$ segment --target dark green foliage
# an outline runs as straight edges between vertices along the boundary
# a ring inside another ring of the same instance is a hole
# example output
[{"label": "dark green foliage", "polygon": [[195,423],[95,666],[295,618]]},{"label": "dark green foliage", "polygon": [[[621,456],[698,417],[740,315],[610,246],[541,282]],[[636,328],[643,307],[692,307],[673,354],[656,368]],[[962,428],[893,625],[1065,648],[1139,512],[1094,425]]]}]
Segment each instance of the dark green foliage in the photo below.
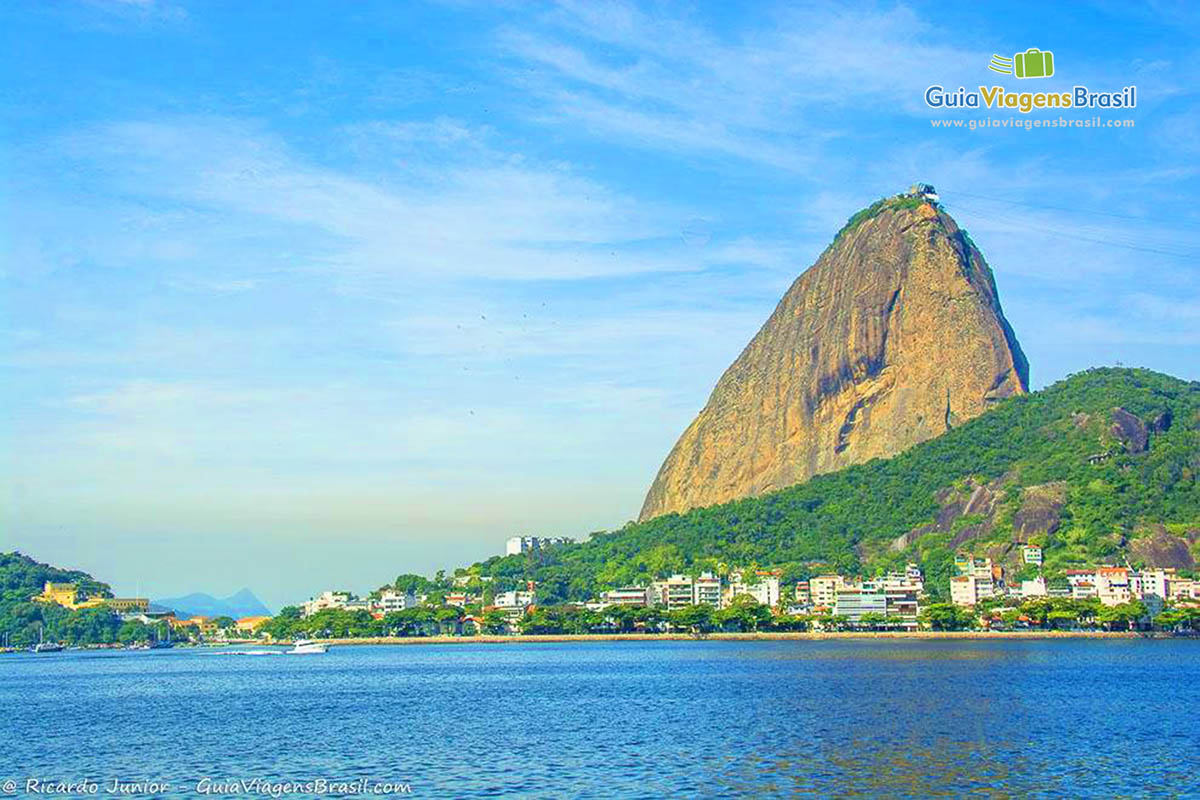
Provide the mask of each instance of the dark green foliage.
[{"label": "dark green foliage", "polygon": [[[1079,373],[1040,392],[1008,399],[980,417],[888,460],[874,460],[768,495],[629,524],[614,532],[594,534],[589,541],[528,555],[493,558],[471,569],[504,585],[536,579],[541,602],[584,600],[605,588],[645,582],[676,571],[694,573],[720,565],[782,567],[786,582],[831,570],[851,574],[870,574],[917,559],[927,572],[927,587],[942,592],[953,570],[949,535],[930,533],[900,553],[889,548],[892,540],[935,519],[938,491],[971,477],[987,482],[1005,475],[1016,500],[1022,487],[1064,480],[1068,495],[1059,531],[1044,542],[1049,574],[1074,563],[1094,563],[1124,553],[1125,542],[1147,523],[1200,527],[1200,386],[1146,370],[1105,368]],[[1109,432],[1111,410],[1118,406],[1149,422],[1170,409],[1173,425],[1152,435],[1147,453],[1127,454]],[[1101,464],[1088,464],[1088,455],[1111,450],[1112,456]]]},{"label": "dark green foliage", "polygon": [[926,202],[921,196],[898,195],[879,199],[866,208],[860,210],[850,217],[847,222],[838,232],[835,236],[833,242],[838,242],[842,237],[851,233],[863,222],[876,216],[885,209],[896,210],[914,209]]},{"label": "dark green foliage", "polygon": [[60,569],[47,564],[41,563],[18,552],[0,553],[0,601],[25,601],[42,592],[44,585],[47,581],[59,583],[77,583],[84,594],[112,597],[109,585],[97,581],[88,574],[82,571]]},{"label": "dark green foliage", "polygon": [[70,645],[145,641],[155,636],[165,636],[165,629],[154,631],[152,627],[136,622],[122,622],[118,614],[104,608],[92,608],[73,611],[57,605],[31,602],[30,598],[41,593],[46,581],[78,584],[82,594],[112,597],[110,587],[81,571],[60,569],[34,560],[20,553],[0,553],[0,633],[5,634],[13,646],[29,646],[38,642],[43,630],[45,639]]}]

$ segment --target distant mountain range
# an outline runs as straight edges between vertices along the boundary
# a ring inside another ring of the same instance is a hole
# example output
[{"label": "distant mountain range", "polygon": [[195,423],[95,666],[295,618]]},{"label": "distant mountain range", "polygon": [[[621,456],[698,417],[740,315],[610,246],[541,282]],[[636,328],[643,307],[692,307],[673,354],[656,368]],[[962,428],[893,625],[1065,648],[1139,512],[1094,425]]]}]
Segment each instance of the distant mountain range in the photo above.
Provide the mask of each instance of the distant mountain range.
[{"label": "distant mountain range", "polygon": [[234,619],[251,616],[269,616],[271,612],[247,587],[226,598],[216,598],[206,593],[197,592],[182,597],[153,600],[153,605],[173,610],[181,618],[189,618],[197,616],[213,617],[228,616]]}]

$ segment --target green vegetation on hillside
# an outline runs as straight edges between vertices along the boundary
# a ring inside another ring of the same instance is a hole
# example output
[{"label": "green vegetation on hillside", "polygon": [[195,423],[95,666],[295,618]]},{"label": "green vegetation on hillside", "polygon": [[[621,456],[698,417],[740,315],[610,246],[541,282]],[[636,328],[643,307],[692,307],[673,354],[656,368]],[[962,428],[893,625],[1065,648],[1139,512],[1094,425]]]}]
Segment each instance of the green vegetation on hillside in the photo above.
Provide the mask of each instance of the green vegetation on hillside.
[{"label": "green vegetation on hillside", "polygon": [[885,209],[894,210],[916,209],[927,201],[920,196],[901,194],[882,198],[853,214],[835,236],[833,242],[839,241],[842,237],[851,233],[863,222],[876,216]]},{"label": "green vegetation on hillside", "polygon": [[[874,460],[768,495],[629,524],[618,531],[595,533],[589,541],[518,556],[496,557],[465,570],[471,574],[493,577],[500,588],[535,579],[542,602],[586,600],[605,588],[645,582],[668,573],[751,566],[783,568],[788,581],[827,571],[870,575],[915,559],[926,569],[928,587],[935,596],[945,593],[955,551],[981,551],[1003,536],[1013,540],[1012,516],[1029,487],[1062,483],[1065,496],[1056,530],[1035,537],[1045,547],[1047,572],[1052,577],[1071,565],[1128,559],[1137,564],[1132,545],[1158,524],[1162,535],[1177,537],[1196,556],[1200,533],[1200,386],[1146,370],[1105,368],[1079,373],[1040,392],[1008,399],[980,417],[889,460]],[[938,494],[964,492],[985,484],[1002,487],[995,527],[972,539],[964,528],[977,521],[964,516],[953,530],[929,532],[895,549],[896,539],[934,522],[942,507]],[[1135,452],[1112,431],[1112,413],[1121,407],[1152,429],[1147,452]],[[968,537],[953,546],[955,535]]]},{"label": "green vegetation on hillside", "polygon": [[112,597],[109,586],[96,580],[86,572],[60,569],[34,560],[20,553],[0,553],[0,636],[6,635],[11,646],[29,646],[39,641],[40,631],[44,627],[45,640],[73,644],[100,644],[148,641],[154,633],[152,627],[134,621],[122,621],[119,615],[107,608],[93,608],[70,610],[55,604],[31,602],[31,598],[41,593],[46,581],[77,584],[84,594]]}]

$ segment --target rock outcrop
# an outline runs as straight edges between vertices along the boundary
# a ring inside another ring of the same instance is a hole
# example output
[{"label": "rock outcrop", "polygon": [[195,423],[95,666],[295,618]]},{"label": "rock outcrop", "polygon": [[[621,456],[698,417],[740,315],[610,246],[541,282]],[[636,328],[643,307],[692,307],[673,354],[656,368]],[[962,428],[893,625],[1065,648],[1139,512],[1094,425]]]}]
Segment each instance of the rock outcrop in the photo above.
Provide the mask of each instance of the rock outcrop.
[{"label": "rock outcrop", "polygon": [[873,458],[891,456],[984,412],[992,402],[1028,390],[1027,362],[1002,312],[991,271],[969,238],[937,204],[930,186],[882,201],[856,215],[815,263],[793,283],[761,330],[719,380],[703,410],[686,429],[666,459],[648,493],[640,517],[644,519],[772,491]]}]

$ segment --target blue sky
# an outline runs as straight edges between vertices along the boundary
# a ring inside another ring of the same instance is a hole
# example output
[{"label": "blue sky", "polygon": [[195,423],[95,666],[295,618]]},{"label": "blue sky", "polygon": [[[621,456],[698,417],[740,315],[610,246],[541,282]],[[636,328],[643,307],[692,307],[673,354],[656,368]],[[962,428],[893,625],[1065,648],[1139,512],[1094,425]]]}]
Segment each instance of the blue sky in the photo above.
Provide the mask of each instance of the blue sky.
[{"label": "blue sky", "polygon": [[[496,553],[513,533],[581,535],[631,519],[666,451],[788,286],[854,211],[917,180],[930,181],[987,257],[1038,387],[1088,366],[1121,362],[1200,379],[1199,13],[1190,4],[994,4],[722,5],[403,3],[265,4],[140,2],[8,3],[0,11],[5,64],[0,97],[0,299],[4,413],[0,547],[92,571],[124,592],[226,594],[248,584],[274,606],[334,585],[365,591],[403,572],[453,567]],[[921,99],[928,84],[1037,90],[1138,88],[1138,108],[1102,116],[1135,120],[1133,129],[932,129],[931,118],[1012,117],[1004,112],[932,112]],[[1056,77],[1026,82],[987,71],[988,59],[1031,47],[1055,52]]]}]

